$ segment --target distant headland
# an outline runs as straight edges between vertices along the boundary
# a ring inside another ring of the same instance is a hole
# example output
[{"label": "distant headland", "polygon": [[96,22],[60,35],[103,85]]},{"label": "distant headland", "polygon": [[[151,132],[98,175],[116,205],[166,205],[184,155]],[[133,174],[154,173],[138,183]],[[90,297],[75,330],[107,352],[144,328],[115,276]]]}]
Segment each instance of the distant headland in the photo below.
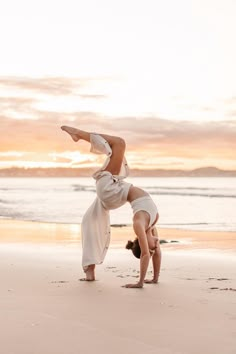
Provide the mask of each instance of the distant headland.
[{"label": "distant headland", "polygon": [[[236,170],[222,170],[215,167],[204,167],[191,170],[171,169],[152,169],[146,170],[136,169],[132,169],[130,173],[130,177],[236,177]],[[16,168],[12,167],[14,168],[0,169],[0,177],[88,177],[92,175],[96,170],[96,168]]]}]

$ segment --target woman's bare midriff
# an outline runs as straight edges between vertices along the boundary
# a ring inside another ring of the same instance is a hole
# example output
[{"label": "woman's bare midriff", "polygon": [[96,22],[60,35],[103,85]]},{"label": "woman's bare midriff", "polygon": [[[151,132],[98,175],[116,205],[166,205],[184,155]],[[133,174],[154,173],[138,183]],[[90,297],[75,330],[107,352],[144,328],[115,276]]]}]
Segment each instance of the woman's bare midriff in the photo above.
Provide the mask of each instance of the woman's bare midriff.
[{"label": "woman's bare midriff", "polygon": [[141,197],[149,195],[149,194],[140,188],[132,186],[131,186],[129,190],[128,196],[127,199],[129,203],[130,201],[130,203],[135,200]]}]

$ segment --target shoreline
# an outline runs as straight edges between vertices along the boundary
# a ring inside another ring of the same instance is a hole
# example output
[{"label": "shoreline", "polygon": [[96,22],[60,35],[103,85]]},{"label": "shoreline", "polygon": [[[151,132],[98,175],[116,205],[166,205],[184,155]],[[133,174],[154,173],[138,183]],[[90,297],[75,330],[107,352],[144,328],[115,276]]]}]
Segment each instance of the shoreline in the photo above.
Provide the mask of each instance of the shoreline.
[{"label": "shoreline", "polygon": [[[66,244],[70,243],[79,244],[81,243],[81,224],[50,223],[46,222],[0,219],[0,243],[57,243]],[[181,229],[165,228],[157,227],[158,232],[162,248],[173,250],[190,250],[205,249],[223,251],[236,252],[236,232],[226,231],[202,231]],[[119,247],[123,248],[127,240],[136,238],[131,226],[121,225],[111,225],[111,238],[110,247]]]},{"label": "shoreline", "polygon": [[[203,233],[201,232],[212,233],[232,233],[236,235],[236,230],[215,230],[193,229],[189,227],[184,228],[178,227],[169,227],[161,226],[157,223],[157,227],[158,229],[167,230],[174,230],[179,231],[194,232]],[[33,223],[46,224],[67,225],[76,225],[80,226],[81,224],[82,223],[66,222],[60,222],[54,221],[56,222],[48,221],[35,220],[19,219],[15,219],[8,217],[2,217],[0,216],[0,223],[2,222],[1,221],[6,222],[18,222]],[[116,224],[112,223],[114,224],[110,224],[111,228],[126,228],[124,227],[130,228],[132,227],[132,223],[126,223]]]}]

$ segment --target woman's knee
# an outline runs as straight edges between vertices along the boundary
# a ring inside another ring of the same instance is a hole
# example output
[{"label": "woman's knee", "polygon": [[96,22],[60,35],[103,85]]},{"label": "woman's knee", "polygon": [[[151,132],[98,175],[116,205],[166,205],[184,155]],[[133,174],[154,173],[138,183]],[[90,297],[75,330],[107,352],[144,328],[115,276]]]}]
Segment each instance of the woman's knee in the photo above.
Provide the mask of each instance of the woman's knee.
[{"label": "woman's knee", "polygon": [[112,147],[116,146],[116,148],[118,148],[122,151],[124,151],[126,147],[126,143],[124,139],[120,137],[116,137],[114,140],[114,141],[112,145]]},{"label": "woman's knee", "polygon": [[121,147],[126,148],[126,143],[124,139],[119,137],[119,143]]}]

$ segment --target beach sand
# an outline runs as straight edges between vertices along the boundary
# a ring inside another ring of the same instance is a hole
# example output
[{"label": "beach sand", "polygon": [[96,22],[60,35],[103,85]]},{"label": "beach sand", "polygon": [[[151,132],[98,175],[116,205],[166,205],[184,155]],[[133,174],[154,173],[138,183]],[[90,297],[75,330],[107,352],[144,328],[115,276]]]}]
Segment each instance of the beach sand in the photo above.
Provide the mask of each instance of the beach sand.
[{"label": "beach sand", "polygon": [[159,229],[160,239],[180,241],[176,243],[166,243],[161,246],[163,258],[159,285],[145,285],[143,289],[126,289],[121,285],[137,281],[139,262],[124,247],[127,240],[134,237],[131,227],[113,227],[111,245],[104,263],[97,267],[96,282],[80,282],[79,278],[83,276],[81,265],[80,225],[51,224],[6,220],[0,220],[0,346],[2,354],[105,354],[109,353],[144,354],[154,353],[167,354],[232,354],[236,352],[236,233],[206,232],[166,229]]}]

